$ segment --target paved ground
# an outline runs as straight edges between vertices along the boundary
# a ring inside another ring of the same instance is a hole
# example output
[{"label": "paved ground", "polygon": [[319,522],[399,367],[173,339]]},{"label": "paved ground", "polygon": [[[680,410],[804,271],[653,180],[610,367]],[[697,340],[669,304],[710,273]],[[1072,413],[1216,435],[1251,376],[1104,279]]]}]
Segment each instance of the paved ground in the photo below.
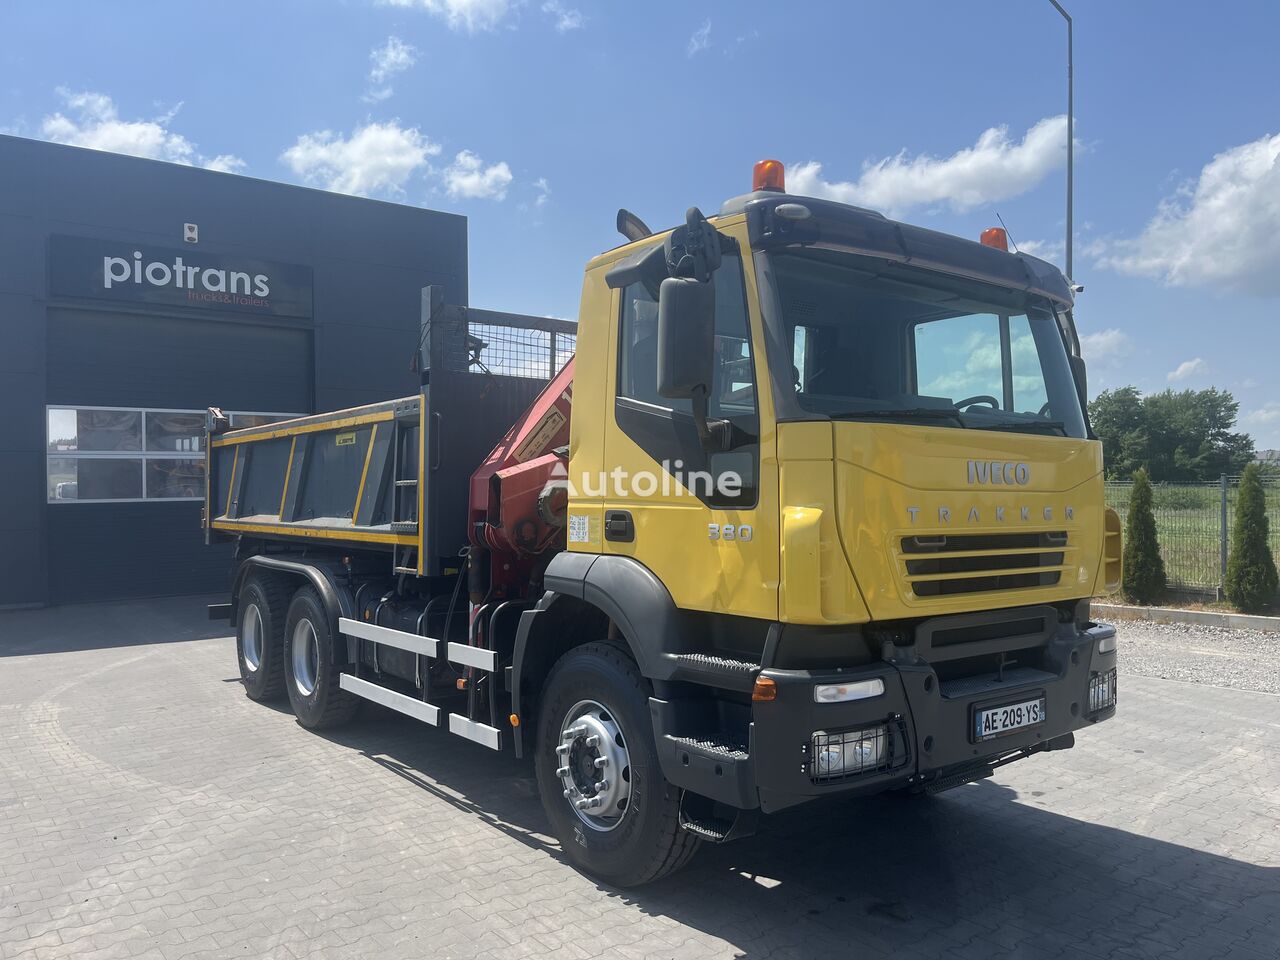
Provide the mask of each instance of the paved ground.
[{"label": "paved ground", "polygon": [[770,820],[755,838],[704,851],[690,869],[650,889],[625,893],[602,888],[568,868],[547,836],[529,767],[393,715],[372,711],[330,739],[302,731],[287,713],[250,703],[237,685],[232,640],[204,638],[193,601],[0,615],[0,957],[176,957],[795,958],[1217,958],[1275,960],[1280,954],[1280,698],[1265,694],[1126,675],[1118,718],[1080,737],[1077,749],[1012,765],[992,780],[918,802],[875,800],[807,808]]}]

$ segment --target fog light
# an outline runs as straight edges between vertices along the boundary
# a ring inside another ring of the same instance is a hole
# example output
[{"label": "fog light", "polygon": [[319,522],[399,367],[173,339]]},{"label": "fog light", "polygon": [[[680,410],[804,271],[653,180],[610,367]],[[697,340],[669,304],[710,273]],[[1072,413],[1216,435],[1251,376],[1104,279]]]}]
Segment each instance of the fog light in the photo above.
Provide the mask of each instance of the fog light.
[{"label": "fog light", "polygon": [[1100,638],[1097,643],[1097,652],[1100,654],[1107,654],[1114,653],[1117,648],[1117,636],[1114,634]]},{"label": "fog light", "polygon": [[882,695],[885,689],[883,680],[879,677],[854,682],[837,684],[819,684],[814,687],[814,700],[819,703],[832,703],[845,702],[872,698]]},{"label": "fog light", "polygon": [[1092,675],[1089,684],[1089,710],[1091,714],[1114,707],[1117,701],[1117,670],[1113,668],[1105,672]]},{"label": "fog light", "polygon": [[810,753],[811,760],[810,775],[815,780],[835,779],[877,770],[886,759],[889,733],[887,725],[881,724],[873,727],[843,732],[816,731],[812,734]]}]

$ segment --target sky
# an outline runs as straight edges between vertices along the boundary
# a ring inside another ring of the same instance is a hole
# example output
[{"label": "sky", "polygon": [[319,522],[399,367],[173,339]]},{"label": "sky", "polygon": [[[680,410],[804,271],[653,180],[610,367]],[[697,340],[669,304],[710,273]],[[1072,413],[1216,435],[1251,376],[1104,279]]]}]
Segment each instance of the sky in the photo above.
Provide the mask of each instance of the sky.
[{"label": "sky", "polygon": [[[679,222],[691,204],[711,213],[726,198],[748,191],[753,161],[770,156],[786,163],[789,191],[857,203],[930,228],[973,237],[1002,218],[1019,247],[1062,264],[1065,224],[1066,24],[1047,0],[914,0],[777,4],[757,0],[624,3],[619,0],[377,0],[111,4],[50,2],[0,5],[0,132],[92,147],[460,213],[469,217],[470,302],[477,307],[576,318],[584,262],[618,243],[614,214],[623,205],[657,229]],[[1085,286],[1075,311],[1093,392],[1131,383],[1144,392],[1217,386],[1240,401],[1240,423],[1261,449],[1280,448],[1280,63],[1280,5],[1244,1],[1206,6],[1140,0],[1068,0],[1075,23],[1075,281]]]}]

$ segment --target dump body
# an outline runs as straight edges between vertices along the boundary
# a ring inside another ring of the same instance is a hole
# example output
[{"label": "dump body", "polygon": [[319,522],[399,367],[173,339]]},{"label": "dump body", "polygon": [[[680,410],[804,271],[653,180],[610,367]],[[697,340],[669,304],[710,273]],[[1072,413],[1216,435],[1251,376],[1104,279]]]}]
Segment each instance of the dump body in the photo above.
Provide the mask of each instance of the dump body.
[{"label": "dump body", "polygon": [[421,395],[215,435],[210,438],[206,514],[209,540],[241,536],[292,543],[316,543],[335,549],[372,549],[391,553],[397,567],[427,577],[458,570],[458,552],[468,544],[467,516],[468,480],[475,469],[572,352],[576,325],[563,321],[432,304],[427,293],[419,364],[424,382]]}]

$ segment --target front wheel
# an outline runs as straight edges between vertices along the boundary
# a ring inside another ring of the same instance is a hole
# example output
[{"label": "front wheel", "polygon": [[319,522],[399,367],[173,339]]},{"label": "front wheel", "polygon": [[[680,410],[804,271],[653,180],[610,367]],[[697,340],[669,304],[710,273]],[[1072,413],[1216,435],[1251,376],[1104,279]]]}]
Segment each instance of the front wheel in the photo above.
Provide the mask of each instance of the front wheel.
[{"label": "front wheel", "polygon": [[620,887],[638,886],[653,881],[683,866],[693,855],[700,840],[679,828],[679,790],[664,780],[656,750],[648,703],[650,688],[624,646],[608,641],[576,647],[558,660],[545,685],[540,704],[535,767],[542,804],[568,858],[581,870]]}]

